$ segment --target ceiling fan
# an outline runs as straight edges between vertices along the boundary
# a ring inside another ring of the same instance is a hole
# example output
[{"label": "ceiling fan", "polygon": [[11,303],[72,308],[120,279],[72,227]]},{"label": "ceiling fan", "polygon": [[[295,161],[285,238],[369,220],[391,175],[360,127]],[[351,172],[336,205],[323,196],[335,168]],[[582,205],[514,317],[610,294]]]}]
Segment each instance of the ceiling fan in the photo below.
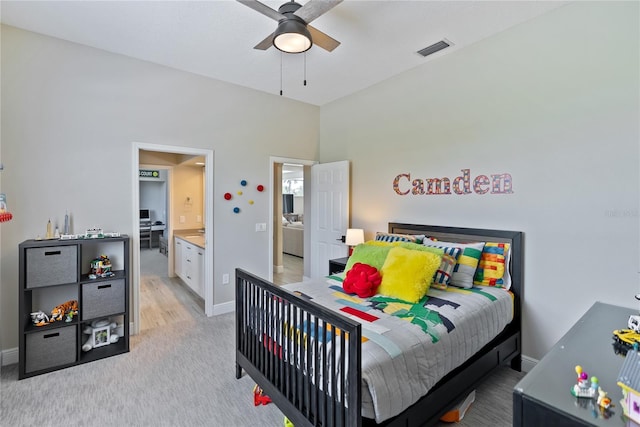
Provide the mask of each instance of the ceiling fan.
[{"label": "ceiling fan", "polygon": [[309,0],[304,6],[292,0],[280,6],[277,11],[256,0],[237,0],[237,1],[266,16],[278,21],[278,25],[275,31],[255,46],[253,49],[266,50],[273,45],[278,49],[287,53],[298,53],[305,52],[314,44],[330,52],[339,46],[340,42],[308,24],[344,0]]}]

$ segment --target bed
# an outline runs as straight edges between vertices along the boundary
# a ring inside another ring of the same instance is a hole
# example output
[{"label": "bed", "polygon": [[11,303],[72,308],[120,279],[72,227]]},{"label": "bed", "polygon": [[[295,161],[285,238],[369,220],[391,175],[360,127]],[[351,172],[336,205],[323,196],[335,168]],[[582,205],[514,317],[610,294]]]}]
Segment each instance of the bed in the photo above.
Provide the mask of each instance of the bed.
[{"label": "bed", "polygon": [[[521,302],[523,294],[523,236],[521,232],[391,223],[388,228],[389,234],[425,235],[442,241],[457,242],[496,242],[509,243],[511,247],[509,269],[511,280],[510,293],[500,289],[503,294],[508,294],[512,310],[510,322],[478,350],[434,378],[425,393],[404,407],[400,413],[376,412],[379,408],[374,404],[374,412],[369,408],[379,393],[369,388],[371,370],[376,370],[368,355],[372,348],[381,347],[374,337],[381,334],[372,333],[369,323],[353,316],[351,311],[330,309],[332,304],[315,295],[315,287],[321,288],[324,282],[333,287],[333,294],[341,290],[329,278],[310,283],[290,285],[304,290],[296,293],[275,286],[267,281],[240,269],[236,270],[236,376],[240,378],[243,370],[257,383],[294,425],[353,426],[383,425],[394,426],[431,425],[473,390],[494,369],[502,365],[509,365],[517,371],[521,366]],[[372,311],[375,317],[381,317],[379,311]],[[390,360],[411,359],[404,356]],[[381,399],[382,404],[393,399]],[[405,327],[417,330],[415,325]],[[396,319],[386,319],[393,324]]]}]

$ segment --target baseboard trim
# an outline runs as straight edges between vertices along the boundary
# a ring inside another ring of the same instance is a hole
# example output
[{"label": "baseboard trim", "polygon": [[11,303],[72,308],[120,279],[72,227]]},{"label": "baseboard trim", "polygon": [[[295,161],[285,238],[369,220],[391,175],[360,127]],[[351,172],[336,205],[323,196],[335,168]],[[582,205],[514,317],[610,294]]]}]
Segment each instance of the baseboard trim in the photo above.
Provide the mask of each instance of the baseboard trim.
[{"label": "baseboard trim", "polygon": [[235,301],[230,301],[228,302],[214,305],[213,310],[213,315],[219,315],[228,313],[236,311],[235,310]]},{"label": "baseboard trim", "polygon": [[14,348],[10,349],[4,350],[0,353],[1,365],[1,366],[5,366],[18,363],[19,359],[19,353],[18,348]]},{"label": "baseboard trim", "polygon": [[531,358],[526,356],[522,356],[521,359],[521,368],[523,372],[530,372],[536,365],[539,361],[536,359]]}]

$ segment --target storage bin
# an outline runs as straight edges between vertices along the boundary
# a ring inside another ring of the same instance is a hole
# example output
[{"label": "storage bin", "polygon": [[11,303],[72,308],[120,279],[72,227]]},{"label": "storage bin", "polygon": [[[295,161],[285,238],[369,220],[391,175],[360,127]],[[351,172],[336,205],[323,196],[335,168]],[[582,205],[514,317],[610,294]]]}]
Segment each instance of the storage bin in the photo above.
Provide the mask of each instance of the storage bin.
[{"label": "storage bin", "polygon": [[30,248],[26,249],[26,277],[25,284],[26,288],[31,288],[76,282],[78,273],[78,250],[76,245],[68,245],[64,246],[57,246]]},{"label": "storage bin", "polygon": [[74,363],[76,362],[77,350],[77,337],[76,335],[77,325],[65,327],[27,334],[26,339],[26,360],[25,371],[27,373]]},{"label": "storage bin", "polygon": [[108,316],[125,312],[125,283],[123,279],[108,281],[102,281],[91,283],[84,283],[82,286],[82,301],[80,307],[80,313],[82,320],[85,320]]}]

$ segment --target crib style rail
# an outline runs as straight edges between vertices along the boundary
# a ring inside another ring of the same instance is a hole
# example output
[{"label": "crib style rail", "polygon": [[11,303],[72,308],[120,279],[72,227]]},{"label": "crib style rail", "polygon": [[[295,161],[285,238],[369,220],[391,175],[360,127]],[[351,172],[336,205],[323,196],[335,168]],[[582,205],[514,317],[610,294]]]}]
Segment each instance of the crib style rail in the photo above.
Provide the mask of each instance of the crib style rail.
[{"label": "crib style rail", "polygon": [[296,426],[361,426],[361,325],[341,315],[284,290],[242,269],[236,269],[236,377],[240,378],[244,369],[290,420]]}]

